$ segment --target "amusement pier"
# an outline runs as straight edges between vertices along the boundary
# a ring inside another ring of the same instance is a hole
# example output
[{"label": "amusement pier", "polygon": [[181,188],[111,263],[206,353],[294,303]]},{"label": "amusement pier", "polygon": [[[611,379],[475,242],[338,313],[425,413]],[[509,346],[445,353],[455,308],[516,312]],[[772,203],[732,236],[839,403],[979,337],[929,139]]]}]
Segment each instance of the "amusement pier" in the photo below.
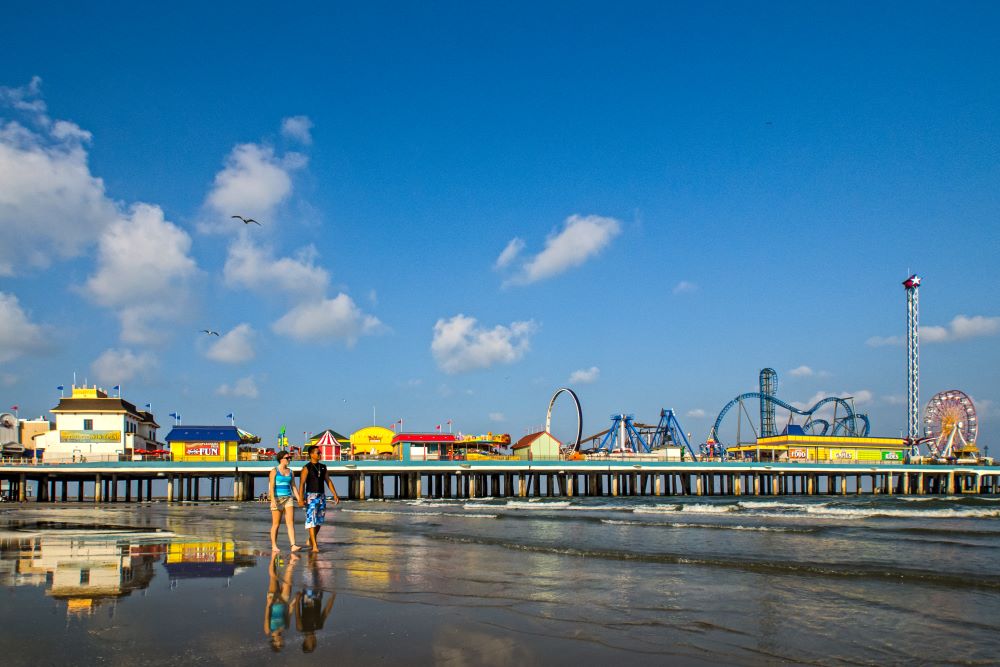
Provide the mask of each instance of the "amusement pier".
[{"label": "amusement pier", "polygon": [[[315,446],[349,500],[439,498],[625,496],[749,496],[883,494],[997,494],[1000,490],[1000,468],[978,445],[978,421],[972,399],[959,389],[937,392],[926,405],[921,426],[919,404],[918,275],[904,281],[907,309],[907,436],[872,437],[869,415],[856,410],[852,397],[827,396],[809,407],[799,407],[778,397],[778,375],[771,367],[759,371],[759,391],[737,395],[721,409],[705,442],[693,447],[673,410],[661,409],[657,424],[637,422],[632,414],[613,414],[608,428],[583,439],[579,396],[569,387],[559,388],[549,401],[545,427],[512,443],[509,434],[460,435],[438,429],[430,433],[404,432],[401,418],[389,428],[372,425],[345,436],[329,428],[304,441],[302,447],[290,446],[282,428],[274,447],[261,446],[261,438],[236,427],[232,413],[229,426],[188,426],[173,412],[174,426],[162,443],[157,438],[158,425],[149,404],[141,408],[96,386],[74,386],[50,411],[56,419],[20,420],[16,414],[0,414],[0,498],[15,501],[107,502],[256,500],[265,495],[276,450],[291,450],[298,471],[304,463],[306,447]],[[572,401],[577,418],[575,442],[562,442],[550,432],[553,407],[561,395]],[[736,442],[724,444],[721,433],[735,431]],[[723,430],[727,415],[737,423]],[[788,414],[779,421],[778,409]]]}]

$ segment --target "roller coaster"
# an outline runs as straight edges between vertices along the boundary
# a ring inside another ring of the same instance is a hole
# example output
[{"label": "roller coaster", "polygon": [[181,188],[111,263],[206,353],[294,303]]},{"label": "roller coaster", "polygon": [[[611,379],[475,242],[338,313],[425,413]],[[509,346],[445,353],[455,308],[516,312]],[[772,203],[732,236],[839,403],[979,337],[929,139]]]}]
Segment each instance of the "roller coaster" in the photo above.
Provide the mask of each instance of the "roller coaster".
[{"label": "roller coaster", "polygon": [[[807,409],[800,409],[774,396],[777,392],[777,374],[773,369],[767,368],[760,372],[760,391],[740,394],[727,403],[720,412],[710,432],[710,438],[717,443],[723,444],[719,434],[719,429],[726,415],[733,407],[738,405],[740,426],[745,413],[755,437],[767,437],[777,435],[774,416],[776,406],[789,411],[790,415],[800,415],[806,418],[802,428],[807,435],[856,436],[864,437],[870,433],[870,422],[867,414],[854,411],[852,399],[833,396],[823,398]],[[753,422],[743,402],[751,399],[758,399],[760,403],[760,430],[753,429]],[[813,416],[832,403],[834,410],[832,421]],[[838,410],[843,415],[838,418]]]}]

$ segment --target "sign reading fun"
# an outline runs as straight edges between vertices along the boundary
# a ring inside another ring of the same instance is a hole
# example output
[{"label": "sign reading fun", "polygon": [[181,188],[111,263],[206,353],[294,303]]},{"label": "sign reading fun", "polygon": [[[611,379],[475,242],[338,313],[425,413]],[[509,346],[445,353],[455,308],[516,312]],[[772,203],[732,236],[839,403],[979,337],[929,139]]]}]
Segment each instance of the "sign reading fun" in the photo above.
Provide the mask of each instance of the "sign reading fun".
[{"label": "sign reading fun", "polygon": [[211,456],[215,457],[220,455],[220,447],[219,443],[185,443],[185,456],[189,457],[200,456]]}]

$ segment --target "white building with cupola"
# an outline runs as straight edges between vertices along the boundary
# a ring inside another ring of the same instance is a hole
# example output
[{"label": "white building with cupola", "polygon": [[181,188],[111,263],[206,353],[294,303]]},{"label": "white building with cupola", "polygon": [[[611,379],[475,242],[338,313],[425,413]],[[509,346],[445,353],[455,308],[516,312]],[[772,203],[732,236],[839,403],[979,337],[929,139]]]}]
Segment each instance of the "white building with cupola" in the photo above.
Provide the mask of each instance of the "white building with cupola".
[{"label": "white building with cupola", "polygon": [[162,449],[164,445],[157,441],[157,424],[152,413],[142,410],[119,396],[108,396],[107,392],[95,386],[73,387],[70,397],[62,397],[58,405],[49,411],[55,415],[55,429],[35,438],[36,446],[46,462],[75,461],[107,461],[130,460],[149,451]]}]

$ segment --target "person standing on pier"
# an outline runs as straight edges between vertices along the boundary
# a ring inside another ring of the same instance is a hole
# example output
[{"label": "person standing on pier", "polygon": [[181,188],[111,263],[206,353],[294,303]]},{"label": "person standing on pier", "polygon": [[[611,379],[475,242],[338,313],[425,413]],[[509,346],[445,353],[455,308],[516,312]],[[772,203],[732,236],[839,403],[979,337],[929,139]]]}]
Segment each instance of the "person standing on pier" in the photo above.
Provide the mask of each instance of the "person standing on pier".
[{"label": "person standing on pier", "polygon": [[341,501],[329,476],[327,468],[321,461],[319,446],[313,445],[307,448],[309,463],[304,466],[300,476],[299,499],[300,506],[306,507],[306,519],[305,526],[308,532],[311,551],[315,552],[319,551],[317,538],[319,531],[325,520],[326,498],[325,493],[324,482],[328,487],[333,495],[335,505]]},{"label": "person standing on pier", "polygon": [[279,465],[270,472],[268,497],[270,498],[270,507],[272,515],[272,523],[270,534],[272,546],[272,552],[278,552],[277,535],[280,526],[281,516],[284,515],[291,551],[296,552],[302,548],[296,544],[295,534],[293,497],[301,506],[302,500],[300,491],[293,483],[294,472],[288,467],[292,456],[286,451],[280,451],[276,456]]}]

